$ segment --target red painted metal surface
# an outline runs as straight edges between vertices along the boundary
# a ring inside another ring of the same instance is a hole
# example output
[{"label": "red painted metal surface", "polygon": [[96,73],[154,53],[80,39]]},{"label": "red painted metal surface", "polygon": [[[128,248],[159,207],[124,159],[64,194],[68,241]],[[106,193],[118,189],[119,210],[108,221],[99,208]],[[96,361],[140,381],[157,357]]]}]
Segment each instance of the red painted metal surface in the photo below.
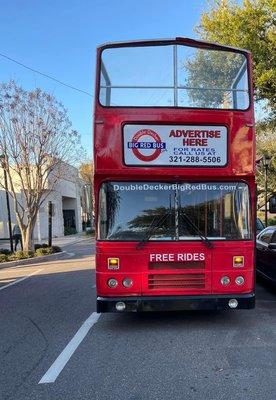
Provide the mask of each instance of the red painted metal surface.
[{"label": "red painted metal surface", "polygon": [[[95,115],[95,130],[94,140],[95,170],[96,176],[102,175],[103,177],[118,176],[124,179],[141,179],[141,176],[146,176],[160,178],[160,175],[170,177],[183,177],[187,176],[200,177],[243,177],[254,176],[255,170],[255,154],[254,131],[252,117],[252,109],[244,112],[238,111],[211,110],[163,109],[146,109],[104,108],[97,104]],[[122,127],[126,122],[136,124],[158,124],[221,125],[226,126],[228,131],[228,164],[224,167],[215,168],[170,167],[166,168],[156,167],[128,167],[123,164],[123,156]]]},{"label": "red painted metal surface", "polygon": [[[150,242],[146,244],[144,248],[137,250],[135,242],[98,242],[96,246],[97,290],[99,296],[157,295],[168,294],[168,295],[179,294],[218,294],[251,293],[254,286],[254,241],[234,241],[228,242],[216,241],[213,249],[207,249],[203,243],[193,242],[168,242],[164,243]],[[182,271],[178,268],[174,270],[165,268],[161,270],[155,271],[149,268],[150,258],[150,254],[160,254],[165,255],[172,254],[175,256],[182,253],[205,254],[205,268],[201,270],[197,269],[183,269]],[[204,274],[205,278],[205,285],[201,288],[175,288],[149,289],[149,276],[155,274],[177,274],[182,275],[191,274]],[[120,269],[113,271],[107,270],[107,257],[120,257]],[[245,259],[245,263],[244,267],[233,267],[233,256],[244,255]],[[127,277],[132,278],[134,283],[132,288],[127,289],[122,284],[122,280]],[[116,288],[112,289],[107,286],[107,279],[114,278],[118,280],[119,284]],[[246,283],[241,286],[235,285],[235,278],[240,275],[244,276]],[[231,283],[226,286],[222,286],[220,282],[221,277],[226,275],[231,279]]]},{"label": "red painted metal surface", "polygon": [[[252,89],[250,85],[250,108],[244,111],[172,108],[140,108],[116,107],[106,108],[101,106],[98,101],[99,83],[98,78],[96,84],[95,114],[94,125],[95,199],[96,221],[97,219],[99,185],[106,181],[169,181],[173,182],[214,181],[243,181],[248,183],[251,197],[252,215],[252,226],[255,219],[255,141]],[[201,242],[186,241],[172,242],[149,242],[141,249],[136,249],[137,242],[124,242],[96,241],[96,261],[97,295],[102,296],[118,296],[195,294],[224,294],[249,293],[254,290],[254,253],[255,239],[235,241],[214,241],[214,248],[209,249]],[[228,131],[228,164],[224,167],[143,167],[125,166],[123,160],[123,127],[126,123],[136,124],[221,125],[226,126]],[[205,258],[204,269],[180,267],[174,269],[171,264],[167,270],[164,264],[154,270],[149,265],[151,253],[166,254],[203,253]],[[107,262],[108,257],[120,257],[120,270],[108,271]],[[233,256],[244,255],[246,264],[241,268],[233,268]],[[114,289],[108,288],[107,283],[108,278],[116,278],[120,284]],[[133,285],[130,289],[123,287],[122,280],[127,277],[133,278]],[[241,286],[235,285],[235,278],[241,275],[245,278],[245,284]],[[219,280],[225,275],[230,277],[231,283],[224,287]],[[249,67],[249,82],[251,82],[251,58],[249,53],[245,52]],[[97,77],[100,69],[100,56],[103,46],[98,49]],[[213,45],[192,41],[198,47],[215,47]],[[165,284],[170,280],[175,283],[177,274],[180,275],[178,288],[176,284]],[[177,39],[183,44],[190,44],[188,39]],[[201,274],[197,278],[192,274]],[[214,48],[223,49],[222,45]],[[163,281],[160,275],[164,275]]]}]

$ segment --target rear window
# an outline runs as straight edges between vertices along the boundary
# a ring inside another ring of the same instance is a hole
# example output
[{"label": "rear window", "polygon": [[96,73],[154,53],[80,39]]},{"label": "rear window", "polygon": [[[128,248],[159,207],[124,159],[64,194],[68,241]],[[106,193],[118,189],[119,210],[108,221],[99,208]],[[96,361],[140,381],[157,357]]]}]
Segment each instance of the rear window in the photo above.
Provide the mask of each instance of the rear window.
[{"label": "rear window", "polygon": [[249,103],[247,61],[245,56],[241,53],[232,51],[224,51],[209,49],[205,49],[181,45],[153,45],[155,46],[115,47],[105,49],[102,53],[101,61],[100,94],[99,99],[101,104],[108,107],[112,106],[177,107],[227,109],[248,109]]}]

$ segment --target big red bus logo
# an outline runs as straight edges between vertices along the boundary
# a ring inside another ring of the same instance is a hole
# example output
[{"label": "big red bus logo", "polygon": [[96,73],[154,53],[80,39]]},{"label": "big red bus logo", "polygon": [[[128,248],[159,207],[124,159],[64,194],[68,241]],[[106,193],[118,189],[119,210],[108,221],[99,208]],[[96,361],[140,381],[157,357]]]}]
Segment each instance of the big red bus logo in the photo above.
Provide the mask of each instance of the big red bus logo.
[{"label": "big red bus logo", "polygon": [[141,161],[149,162],[154,160],[158,158],[162,151],[166,149],[166,143],[161,141],[160,136],[154,131],[150,129],[142,129],[135,133],[131,141],[132,142],[128,142],[128,148],[132,150],[133,154]]}]

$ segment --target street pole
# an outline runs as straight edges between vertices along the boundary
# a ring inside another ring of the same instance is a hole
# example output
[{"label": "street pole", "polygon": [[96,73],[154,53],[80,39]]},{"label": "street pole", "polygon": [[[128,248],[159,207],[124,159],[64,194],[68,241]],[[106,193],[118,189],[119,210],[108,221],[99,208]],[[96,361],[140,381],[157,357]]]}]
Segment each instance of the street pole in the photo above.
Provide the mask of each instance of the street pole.
[{"label": "street pole", "polygon": [[10,249],[12,253],[13,251],[13,237],[12,232],[11,215],[10,208],[9,195],[8,188],[7,175],[5,167],[5,157],[4,155],[0,155],[1,165],[3,170],[4,176],[4,185],[6,197],[6,202],[8,218],[9,235],[10,245]]},{"label": "street pole", "polygon": [[268,198],[267,193],[268,189],[267,185],[268,171],[268,166],[269,165],[265,164],[265,227],[269,226],[268,225],[268,224],[267,211],[268,213],[267,206],[267,200],[268,202],[267,196]]},{"label": "street pole", "polygon": [[92,215],[93,206],[92,201],[92,191],[91,184],[86,184],[84,185],[85,195],[85,199],[86,211],[87,219],[90,220],[90,226],[91,230],[93,228]]},{"label": "street pole", "polygon": [[268,156],[269,155],[265,155],[262,157],[264,168],[265,166],[265,225],[267,228],[268,224],[268,211],[267,207],[268,197],[268,168],[272,157]]},{"label": "street pole", "polygon": [[52,203],[50,200],[48,203],[48,246],[51,247],[52,245]]}]

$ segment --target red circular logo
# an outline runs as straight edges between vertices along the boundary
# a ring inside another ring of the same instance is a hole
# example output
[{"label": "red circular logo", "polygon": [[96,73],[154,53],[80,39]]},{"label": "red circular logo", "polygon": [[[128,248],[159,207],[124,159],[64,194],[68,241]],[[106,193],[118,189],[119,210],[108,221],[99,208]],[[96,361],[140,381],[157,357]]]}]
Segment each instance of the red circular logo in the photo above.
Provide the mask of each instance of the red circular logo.
[{"label": "red circular logo", "polygon": [[137,143],[141,137],[151,137],[156,143],[160,143],[159,147],[155,149],[153,153],[149,155],[145,155],[140,152],[141,149],[133,147],[132,150],[135,156],[139,159],[146,162],[152,161],[156,159],[161,153],[161,139],[159,135],[157,133],[150,129],[141,129],[133,136],[132,143]]}]

